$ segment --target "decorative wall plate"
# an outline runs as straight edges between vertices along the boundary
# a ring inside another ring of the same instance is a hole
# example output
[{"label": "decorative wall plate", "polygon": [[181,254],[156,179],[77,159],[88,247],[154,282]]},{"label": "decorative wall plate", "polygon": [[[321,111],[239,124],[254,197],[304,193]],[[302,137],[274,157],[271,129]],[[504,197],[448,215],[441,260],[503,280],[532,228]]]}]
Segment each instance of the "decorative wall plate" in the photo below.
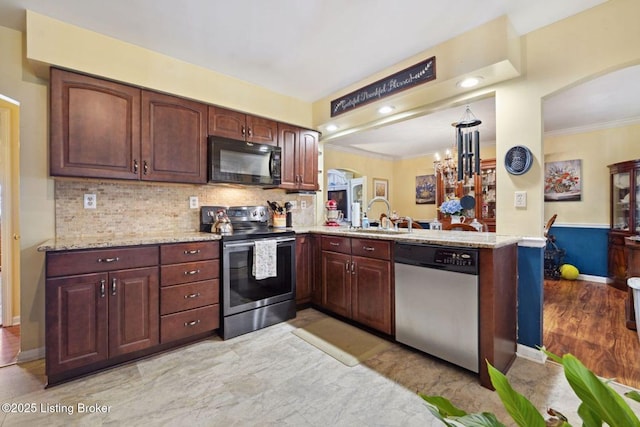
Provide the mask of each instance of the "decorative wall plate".
[{"label": "decorative wall plate", "polygon": [[526,146],[514,146],[508,150],[505,156],[505,168],[510,174],[519,175],[526,173],[531,168],[533,161],[533,157],[531,152]]}]

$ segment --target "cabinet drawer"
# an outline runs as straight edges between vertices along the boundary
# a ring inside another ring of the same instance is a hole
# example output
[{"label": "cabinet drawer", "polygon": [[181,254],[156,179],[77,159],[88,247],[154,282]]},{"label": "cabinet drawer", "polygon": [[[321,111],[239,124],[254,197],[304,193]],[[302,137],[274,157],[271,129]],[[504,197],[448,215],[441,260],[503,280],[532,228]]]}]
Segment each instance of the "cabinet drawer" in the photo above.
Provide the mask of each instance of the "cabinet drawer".
[{"label": "cabinet drawer", "polygon": [[367,257],[388,260],[391,258],[391,242],[380,240],[364,239],[352,238],[351,242],[352,250],[352,254]]},{"label": "cabinet drawer", "polygon": [[158,265],[159,257],[158,245],[150,247],[132,247],[113,249],[90,250],[66,252],[48,252],[46,259],[46,271],[47,277],[52,277],[109,271]]},{"label": "cabinet drawer", "polygon": [[209,331],[213,331],[219,327],[219,305],[216,304],[164,316],[161,317],[161,343],[165,343],[195,335]]},{"label": "cabinet drawer", "polygon": [[213,279],[205,281],[165,287],[161,288],[161,315],[168,314],[219,303],[219,283],[218,279]]},{"label": "cabinet drawer", "polygon": [[219,277],[219,260],[212,260],[161,266],[161,286],[167,286],[211,279]]},{"label": "cabinet drawer", "polygon": [[209,259],[219,258],[219,242],[215,241],[213,242],[196,242],[165,245],[160,246],[160,260],[161,264],[172,264],[199,261]]},{"label": "cabinet drawer", "polygon": [[337,252],[351,254],[351,239],[347,237],[329,236],[322,236],[321,241],[321,246],[322,250],[325,250]]}]

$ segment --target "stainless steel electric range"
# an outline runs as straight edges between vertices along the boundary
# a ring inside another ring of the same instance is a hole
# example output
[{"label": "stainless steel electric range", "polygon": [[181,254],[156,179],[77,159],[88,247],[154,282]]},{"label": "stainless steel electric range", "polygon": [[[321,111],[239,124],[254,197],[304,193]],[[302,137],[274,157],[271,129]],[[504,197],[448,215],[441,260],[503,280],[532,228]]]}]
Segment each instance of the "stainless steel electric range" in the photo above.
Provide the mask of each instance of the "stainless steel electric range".
[{"label": "stainless steel electric range", "polygon": [[[221,244],[222,261],[221,266],[222,285],[221,290],[221,334],[224,340],[263,328],[296,317],[295,292],[296,285],[295,262],[295,234],[293,230],[282,228],[273,228],[268,225],[269,212],[267,206],[237,206],[233,207],[203,206],[201,210],[201,231],[209,233],[216,219],[216,213],[221,209],[225,211],[233,227],[233,233],[222,235]],[[275,262],[277,275],[256,280],[254,269],[256,242],[270,240],[275,241]]]}]

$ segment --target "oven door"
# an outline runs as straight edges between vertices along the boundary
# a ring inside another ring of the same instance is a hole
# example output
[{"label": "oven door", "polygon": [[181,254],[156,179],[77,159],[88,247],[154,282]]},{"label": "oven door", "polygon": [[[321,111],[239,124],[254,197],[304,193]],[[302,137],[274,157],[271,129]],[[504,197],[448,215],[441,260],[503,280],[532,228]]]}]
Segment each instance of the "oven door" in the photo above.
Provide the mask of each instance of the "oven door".
[{"label": "oven door", "polygon": [[242,240],[223,242],[222,261],[222,267],[223,287],[222,291],[223,309],[223,316],[235,314],[280,302],[295,299],[295,285],[296,281],[295,268],[295,237],[277,238],[277,277],[271,277],[257,281],[252,273],[254,254],[254,240]]}]

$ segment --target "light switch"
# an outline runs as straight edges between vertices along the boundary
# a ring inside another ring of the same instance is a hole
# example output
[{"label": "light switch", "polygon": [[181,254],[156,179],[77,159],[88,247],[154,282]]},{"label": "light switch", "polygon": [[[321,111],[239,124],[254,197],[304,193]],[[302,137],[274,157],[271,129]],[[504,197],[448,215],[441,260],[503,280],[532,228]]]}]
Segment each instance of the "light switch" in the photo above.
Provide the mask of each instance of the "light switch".
[{"label": "light switch", "polygon": [[527,202],[527,197],[526,191],[516,191],[515,193],[514,202],[514,206],[518,208],[526,208]]}]

